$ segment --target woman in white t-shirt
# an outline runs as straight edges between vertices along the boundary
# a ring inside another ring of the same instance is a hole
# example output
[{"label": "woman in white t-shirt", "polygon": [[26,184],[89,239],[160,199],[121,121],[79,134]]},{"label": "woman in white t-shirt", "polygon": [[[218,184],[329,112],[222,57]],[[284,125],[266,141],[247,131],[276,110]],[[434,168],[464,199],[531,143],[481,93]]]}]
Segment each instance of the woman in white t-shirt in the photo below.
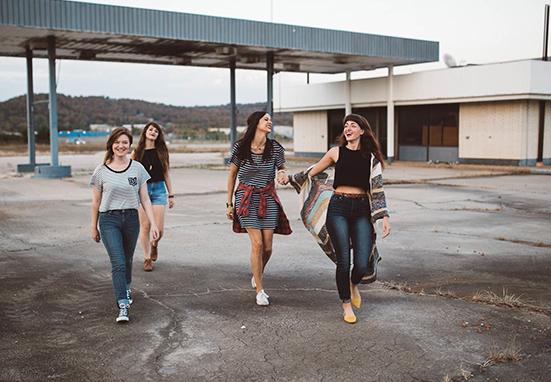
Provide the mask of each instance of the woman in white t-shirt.
[{"label": "woman in white t-shirt", "polygon": [[93,187],[92,214],[91,232],[93,240],[99,243],[102,239],[111,261],[112,273],[112,279],[119,311],[117,322],[129,322],[128,309],[132,301],[130,295],[131,289],[133,257],[140,229],[138,210],[141,203],[151,224],[151,231],[155,240],[159,235],[159,231],[156,225],[150,200],[148,195],[146,182],[150,177],[143,165],[128,158],[127,154],[134,138],[129,130],[123,127],[114,129],[108,139],[106,146],[107,151],[102,164],[98,165],[93,174],[90,183]]}]

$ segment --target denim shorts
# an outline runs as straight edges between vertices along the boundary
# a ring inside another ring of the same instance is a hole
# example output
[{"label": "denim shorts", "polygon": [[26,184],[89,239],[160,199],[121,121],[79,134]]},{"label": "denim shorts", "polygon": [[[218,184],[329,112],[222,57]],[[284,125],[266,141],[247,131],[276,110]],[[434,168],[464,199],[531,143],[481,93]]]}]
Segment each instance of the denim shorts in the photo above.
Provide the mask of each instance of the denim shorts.
[{"label": "denim shorts", "polygon": [[159,182],[155,182],[147,183],[148,194],[152,205],[167,205],[167,194],[164,180]]}]

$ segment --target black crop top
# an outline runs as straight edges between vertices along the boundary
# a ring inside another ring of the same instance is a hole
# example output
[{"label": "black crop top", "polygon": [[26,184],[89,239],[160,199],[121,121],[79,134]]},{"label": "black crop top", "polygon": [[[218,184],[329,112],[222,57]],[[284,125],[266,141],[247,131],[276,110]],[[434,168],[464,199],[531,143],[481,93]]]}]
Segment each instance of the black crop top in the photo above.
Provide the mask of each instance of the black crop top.
[{"label": "black crop top", "polygon": [[344,146],[339,146],[339,158],[335,165],[335,171],[334,188],[341,186],[358,187],[363,189],[367,192],[369,190],[370,172],[370,160],[364,158],[359,150],[354,151],[349,149]]},{"label": "black crop top", "polygon": [[150,149],[145,150],[141,161],[140,161],[147,171],[151,177],[147,182],[150,183],[163,181],[165,180],[163,166],[158,156],[156,148]]}]

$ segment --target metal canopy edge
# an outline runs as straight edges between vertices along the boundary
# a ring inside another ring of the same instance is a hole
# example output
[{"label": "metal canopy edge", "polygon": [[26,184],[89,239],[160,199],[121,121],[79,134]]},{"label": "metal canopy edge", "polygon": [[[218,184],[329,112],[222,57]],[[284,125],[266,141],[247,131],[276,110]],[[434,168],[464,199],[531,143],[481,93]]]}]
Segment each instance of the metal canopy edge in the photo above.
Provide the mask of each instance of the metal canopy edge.
[{"label": "metal canopy edge", "polygon": [[368,70],[381,67],[439,61],[439,43],[437,42],[263,22],[118,6],[55,0],[0,0],[0,56],[25,57],[25,49],[28,44],[35,58],[47,58],[47,36],[55,36],[57,58],[76,60],[144,63],[229,68],[231,58],[235,59],[236,68],[266,70],[266,56],[269,51],[274,53],[274,71],[325,73],[338,73],[347,71]]}]

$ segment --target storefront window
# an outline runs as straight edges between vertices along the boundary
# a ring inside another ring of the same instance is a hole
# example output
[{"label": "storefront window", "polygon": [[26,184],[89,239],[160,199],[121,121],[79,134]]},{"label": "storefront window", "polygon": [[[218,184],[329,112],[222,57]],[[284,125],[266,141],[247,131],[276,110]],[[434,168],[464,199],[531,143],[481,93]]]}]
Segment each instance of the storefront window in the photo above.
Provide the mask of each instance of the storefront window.
[{"label": "storefront window", "polygon": [[406,146],[445,146],[458,147],[458,120],[459,108],[458,104],[442,104],[440,105],[404,106],[398,107],[399,139],[399,144]]}]

